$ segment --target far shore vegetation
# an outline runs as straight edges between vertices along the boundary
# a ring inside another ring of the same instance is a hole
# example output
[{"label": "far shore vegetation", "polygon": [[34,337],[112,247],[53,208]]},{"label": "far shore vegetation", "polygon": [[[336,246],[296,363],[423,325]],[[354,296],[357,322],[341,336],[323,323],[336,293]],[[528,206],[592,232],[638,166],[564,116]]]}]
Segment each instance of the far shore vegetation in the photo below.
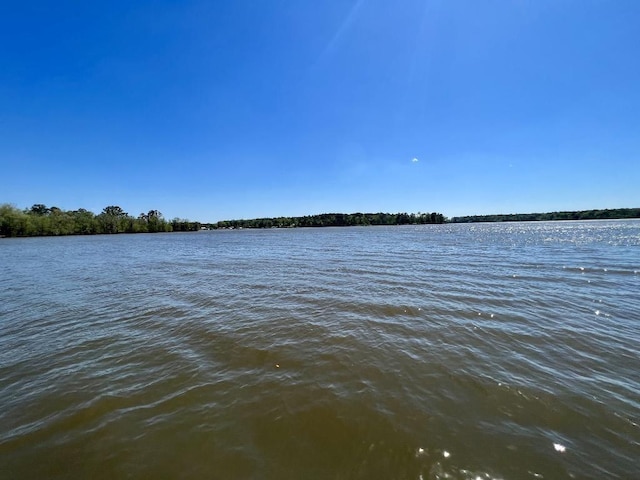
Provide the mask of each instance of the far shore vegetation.
[{"label": "far shore vegetation", "polygon": [[448,219],[440,213],[355,213],[349,214],[331,213],[298,217],[282,217],[230,220],[221,221],[214,223],[204,223],[177,218],[168,221],[158,210],[143,212],[136,217],[130,215],[118,206],[107,206],[98,215],[84,209],[66,211],[56,207],[48,207],[42,204],[35,204],[30,208],[22,210],[10,204],[0,204],[0,237],[13,237],[143,233],[176,232],[196,231],[214,229],[234,229],[361,226],[388,225],[411,225],[457,223],[568,220],[616,219],[640,218],[640,208],[629,208],[542,213],[463,216]]},{"label": "far shore vegetation", "polygon": [[445,217],[439,213],[419,213],[415,214],[401,213],[354,213],[350,214],[336,213],[330,213],[297,217],[282,217],[241,220],[231,220],[221,221],[211,225],[210,228],[281,228],[304,227],[324,227],[394,225],[445,224]]},{"label": "far shore vegetation", "polygon": [[167,221],[159,211],[151,210],[136,217],[131,216],[118,206],[108,206],[98,215],[84,209],[66,211],[56,207],[48,207],[42,204],[35,204],[30,208],[22,210],[10,204],[1,204],[0,209],[0,236],[9,237],[80,235],[127,233],[147,233],[197,231],[204,229],[235,229],[346,226],[440,224],[447,220],[441,213],[399,213],[395,214],[383,213],[358,213],[348,214],[334,213],[296,217],[279,217],[220,221],[216,223],[202,223],[177,218]]},{"label": "far shore vegetation", "polygon": [[451,223],[495,222],[512,222],[535,221],[574,220],[622,219],[640,218],[640,208],[620,208],[616,209],[584,210],[582,211],[564,211],[545,213],[511,214],[480,215],[474,216],[467,216],[453,217],[447,221]]},{"label": "far shore vegetation", "polygon": [[131,216],[118,206],[108,206],[98,215],[84,209],[66,211],[56,207],[47,207],[42,204],[35,204],[30,209],[21,210],[9,204],[1,204],[0,209],[0,236],[11,237],[42,236],[81,235],[127,233],[150,233],[180,231],[195,231],[201,228],[201,223],[176,218],[170,221],[166,220],[160,212],[156,210],[141,213],[136,217]]}]

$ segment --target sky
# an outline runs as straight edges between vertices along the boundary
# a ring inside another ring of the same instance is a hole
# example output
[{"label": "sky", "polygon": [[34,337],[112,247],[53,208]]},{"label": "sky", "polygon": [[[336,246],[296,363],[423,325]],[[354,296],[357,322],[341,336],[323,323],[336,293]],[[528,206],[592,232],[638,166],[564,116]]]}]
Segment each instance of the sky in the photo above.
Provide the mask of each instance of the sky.
[{"label": "sky", "polygon": [[388,0],[122,1],[36,1],[0,3],[0,202],[26,209],[37,202],[67,210],[85,208],[98,214],[106,205],[117,205],[133,216],[155,208],[171,219],[176,217],[208,222],[230,219],[305,215],[334,212],[438,212],[448,216],[632,207],[640,207],[640,2],[636,0]]}]

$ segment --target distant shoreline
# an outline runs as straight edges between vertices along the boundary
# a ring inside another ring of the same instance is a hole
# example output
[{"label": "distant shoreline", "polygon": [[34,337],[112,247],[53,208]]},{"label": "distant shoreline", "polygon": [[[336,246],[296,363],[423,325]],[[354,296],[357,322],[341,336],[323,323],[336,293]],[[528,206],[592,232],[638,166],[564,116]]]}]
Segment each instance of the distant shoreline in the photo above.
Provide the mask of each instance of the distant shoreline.
[{"label": "distant shoreline", "polygon": [[429,213],[330,213],[297,217],[279,217],[227,220],[210,223],[194,222],[178,218],[168,221],[163,218],[161,213],[155,210],[140,214],[137,218],[130,216],[118,206],[108,206],[98,215],[83,209],[72,211],[64,211],[55,207],[48,208],[40,204],[36,204],[29,209],[21,210],[8,204],[1,204],[0,209],[0,238],[135,233],[148,233],[229,229],[248,229],[367,226],[417,225],[456,223],[483,223],[549,221],[574,220],[616,220],[640,218],[640,208],[599,209],[575,211],[563,211],[542,213],[477,215],[447,218],[443,214],[435,212]]},{"label": "distant shoreline", "polygon": [[439,213],[424,213],[412,214],[400,213],[396,214],[382,213],[324,214],[301,217],[279,217],[221,221],[202,225],[208,229],[275,228],[315,227],[338,226],[365,226],[398,225],[438,224],[449,223],[479,223],[539,221],[583,220],[626,219],[640,218],[640,208],[621,208],[619,209],[599,209],[575,211],[565,211],[542,213],[481,215],[463,216],[448,218]]},{"label": "distant shoreline", "polygon": [[441,224],[447,222],[443,214],[435,212],[429,213],[385,213],[381,212],[375,213],[358,213],[349,214],[341,213],[327,213],[315,215],[287,217],[278,217],[247,219],[227,220],[202,225],[209,229],[249,229],[280,228],[365,226],[400,225]]},{"label": "distant shoreline", "polygon": [[640,218],[640,208],[621,208],[617,209],[599,209],[575,211],[565,211],[542,213],[516,214],[505,214],[483,215],[453,217],[446,222],[450,223],[469,223],[492,222],[545,221],[568,220],[590,220],[613,219],[625,219]]},{"label": "distant shoreline", "polygon": [[192,222],[188,220],[176,218],[169,221],[164,218],[161,212],[154,210],[143,212],[135,218],[118,206],[108,206],[98,215],[85,209],[71,210],[66,211],[54,206],[49,208],[43,204],[35,204],[29,209],[21,210],[10,204],[0,204],[0,237],[33,237],[56,236],[110,234],[131,233],[152,233],[186,231],[195,231],[200,230],[201,226],[199,222]]}]

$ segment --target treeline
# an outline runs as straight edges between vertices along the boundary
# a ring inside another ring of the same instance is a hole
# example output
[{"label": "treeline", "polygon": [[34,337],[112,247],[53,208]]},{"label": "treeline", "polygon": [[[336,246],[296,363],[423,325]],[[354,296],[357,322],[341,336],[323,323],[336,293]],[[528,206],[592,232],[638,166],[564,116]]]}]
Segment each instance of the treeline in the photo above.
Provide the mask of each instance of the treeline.
[{"label": "treeline", "polygon": [[567,211],[544,213],[516,214],[483,215],[477,216],[466,216],[454,217],[449,220],[452,223],[494,222],[534,221],[569,220],[619,219],[636,218],[640,218],[640,208],[621,208],[619,209],[587,210],[579,211]]},{"label": "treeline", "polygon": [[355,213],[349,214],[331,213],[298,217],[287,217],[261,218],[245,220],[227,220],[208,225],[209,228],[283,228],[306,227],[353,226],[388,225],[444,224],[445,219],[442,214],[434,212],[432,213],[398,213],[394,214],[386,213]]},{"label": "treeline", "polygon": [[29,209],[21,210],[9,204],[2,204],[0,208],[0,236],[11,237],[40,236],[81,235],[127,233],[147,233],[200,230],[201,223],[176,218],[170,221],[165,220],[160,212],[156,210],[151,210],[136,217],[131,216],[118,206],[108,206],[98,215],[84,209],[65,211],[56,207],[47,207],[42,204],[35,204]]}]

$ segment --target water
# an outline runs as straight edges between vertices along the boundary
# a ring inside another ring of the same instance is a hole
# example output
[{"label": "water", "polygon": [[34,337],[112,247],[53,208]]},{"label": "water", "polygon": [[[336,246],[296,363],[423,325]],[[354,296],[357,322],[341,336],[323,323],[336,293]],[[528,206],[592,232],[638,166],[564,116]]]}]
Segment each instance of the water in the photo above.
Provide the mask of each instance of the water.
[{"label": "water", "polygon": [[640,467],[640,221],[601,221],[201,232],[182,234],[13,239],[0,240],[0,478],[369,479],[493,479],[638,478]]}]

